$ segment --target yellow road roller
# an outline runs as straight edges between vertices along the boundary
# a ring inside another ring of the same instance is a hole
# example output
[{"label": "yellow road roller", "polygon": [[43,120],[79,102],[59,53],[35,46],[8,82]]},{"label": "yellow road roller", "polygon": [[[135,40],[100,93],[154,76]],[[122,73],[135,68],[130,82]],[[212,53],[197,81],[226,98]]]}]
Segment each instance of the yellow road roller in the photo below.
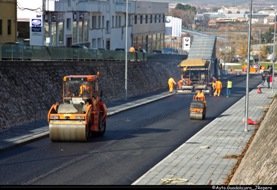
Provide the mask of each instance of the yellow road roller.
[{"label": "yellow road roller", "polygon": [[99,86],[99,77],[100,75],[98,71],[96,75],[69,75],[63,77],[63,95],[62,102],[58,102],[52,105],[48,113],[49,132],[49,136],[52,141],[87,141],[91,135],[95,134],[100,136],[104,135],[106,129],[106,125],[107,109],[106,105],[101,98],[102,96],[102,92]]},{"label": "yellow road roller", "polygon": [[206,118],[206,102],[201,100],[193,100],[190,105],[190,119],[197,120],[202,120]]}]

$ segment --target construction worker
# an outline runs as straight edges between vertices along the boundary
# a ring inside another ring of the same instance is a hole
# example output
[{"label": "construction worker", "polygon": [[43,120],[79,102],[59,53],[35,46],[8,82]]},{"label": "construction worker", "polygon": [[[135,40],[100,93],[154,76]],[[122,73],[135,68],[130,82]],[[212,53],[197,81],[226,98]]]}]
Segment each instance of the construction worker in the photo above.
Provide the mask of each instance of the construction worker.
[{"label": "construction worker", "polygon": [[222,83],[218,78],[215,83],[215,89],[214,96],[220,96],[222,87]]},{"label": "construction worker", "polygon": [[212,84],[212,88],[213,94],[215,92],[215,88],[216,80],[212,80],[211,86]]},{"label": "construction worker", "polygon": [[178,89],[182,89],[182,87],[184,83],[184,79],[180,79],[178,82]]},{"label": "construction worker", "polygon": [[185,84],[189,86],[191,85],[192,81],[191,82],[190,78],[186,78],[185,80]]},{"label": "construction worker", "polygon": [[79,96],[81,96],[85,93],[89,93],[90,92],[90,88],[89,85],[85,84],[82,84],[80,85]]},{"label": "construction worker", "polygon": [[198,101],[202,101],[205,105],[206,107],[206,100],[204,92],[202,90],[198,90],[200,91],[197,91],[193,98],[194,100]]},{"label": "construction worker", "polygon": [[230,80],[227,81],[226,93],[226,97],[229,97],[231,94],[232,85],[232,81]]},{"label": "construction worker", "polygon": [[176,82],[175,81],[171,76],[168,80],[169,92],[172,93],[175,85],[176,85]]},{"label": "construction worker", "polygon": [[130,53],[134,53],[135,52],[135,48],[134,47],[130,47],[129,50]]},{"label": "construction worker", "polygon": [[130,61],[132,61],[132,62],[136,60],[136,53],[137,53],[134,47],[130,47],[129,50]]},{"label": "construction worker", "polygon": [[197,92],[194,97],[195,100],[204,101],[206,101],[205,95],[203,91],[201,90],[197,91]]}]

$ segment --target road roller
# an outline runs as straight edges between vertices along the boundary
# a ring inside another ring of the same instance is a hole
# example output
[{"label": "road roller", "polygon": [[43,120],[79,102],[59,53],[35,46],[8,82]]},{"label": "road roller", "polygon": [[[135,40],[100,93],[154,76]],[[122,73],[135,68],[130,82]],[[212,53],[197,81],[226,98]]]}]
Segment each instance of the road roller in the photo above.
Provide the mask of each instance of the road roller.
[{"label": "road roller", "polygon": [[190,119],[197,120],[201,120],[205,119],[206,115],[206,102],[201,100],[193,100],[190,105]]},{"label": "road roller", "polygon": [[102,99],[102,90],[100,90],[99,81],[100,73],[98,72],[94,75],[69,75],[63,77],[63,88],[62,101],[54,103],[48,112],[49,134],[51,141],[87,141],[92,135],[103,136],[106,130],[106,125],[107,109],[106,105]]}]

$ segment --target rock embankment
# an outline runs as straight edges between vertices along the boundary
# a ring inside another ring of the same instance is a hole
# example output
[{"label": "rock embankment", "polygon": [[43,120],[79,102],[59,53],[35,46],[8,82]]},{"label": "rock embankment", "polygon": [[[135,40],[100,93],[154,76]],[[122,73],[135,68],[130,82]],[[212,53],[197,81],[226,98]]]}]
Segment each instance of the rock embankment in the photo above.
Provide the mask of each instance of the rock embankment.
[{"label": "rock embankment", "polygon": [[[62,92],[62,79],[64,75],[85,74],[96,74],[98,70],[102,75],[101,84],[103,92],[103,98],[107,103],[125,98],[125,62],[113,61],[102,61],[80,62],[69,61],[65,62],[50,61],[14,62],[2,62],[0,64],[0,78],[1,82],[0,95],[1,102],[0,107],[0,130],[12,126],[40,120],[46,120],[48,111],[52,104],[61,100]],[[169,76],[180,77],[177,65],[185,57],[176,55],[157,55],[157,58],[153,57],[146,62],[136,63],[128,63],[128,97],[132,97],[167,89],[167,81]]]},{"label": "rock embankment", "polygon": [[233,177],[230,182],[230,185],[276,185],[277,183],[277,130],[277,100],[275,97],[264,119],[261,123],[259,128],[253,140],[240,164]]}]

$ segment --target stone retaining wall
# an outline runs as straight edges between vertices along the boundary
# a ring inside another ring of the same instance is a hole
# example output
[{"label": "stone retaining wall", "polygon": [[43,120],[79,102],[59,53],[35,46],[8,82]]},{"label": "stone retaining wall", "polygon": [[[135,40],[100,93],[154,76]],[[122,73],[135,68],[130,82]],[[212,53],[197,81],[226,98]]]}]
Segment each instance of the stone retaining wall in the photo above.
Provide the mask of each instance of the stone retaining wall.
[{"label": "stone retaining wall", "polygon": [[277,116],[276,118],[277,112],[277,99],[275,98],[268,111],[263,121],[262,122],[258,131],[240,164],[233,177],[231,180],[230,185],[276,185],[277,183],[277,140],[276,136],[277,132]]},{"label": "stone retaining wall", "polygon": [[[38,61],[34,62],[0,62],[0,78],[1,82],[0,97],[1,101],[0,108],[0,129],[33,121],[46,119],[47,112],[52,104],[61,100],[62,90],[62,76],[72,74],[95,74],[98,70],[102,75],[101,84],[103,91],[103,98],[107,103],[125,98],[125,62],[101,61],[103,62],[49,62]],[[167,79],[171,76],[179,79],[179,73],[177,65],[185,56],[167,55],[159,55],[151,58],[147,62],[137,63],[128,63],[128,97],[133,97],[161,90],[167,90]]]}]

